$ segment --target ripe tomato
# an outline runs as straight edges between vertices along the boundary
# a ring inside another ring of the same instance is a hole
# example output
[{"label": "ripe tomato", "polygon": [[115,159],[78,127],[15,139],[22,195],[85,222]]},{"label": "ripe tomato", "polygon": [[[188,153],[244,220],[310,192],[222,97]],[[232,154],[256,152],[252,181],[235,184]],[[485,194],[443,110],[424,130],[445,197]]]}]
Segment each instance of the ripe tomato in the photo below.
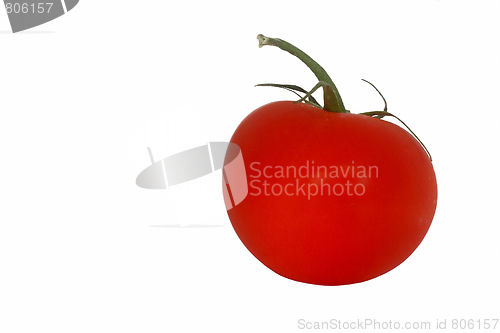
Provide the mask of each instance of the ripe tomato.
[{"label": "ripe tomato", "polygon": [[392,123],[365,115],[329,112],[309,104],[280,101],[262,106],[247,116],[236,129],[230,141],[240,147],[245,166],[249,195],[241,202],[227,212],[236,233],[248,250],[269,269],[289,279],[318,285],[339,285],[357,283],[377,277],[393,269],[407,259],[422,241],[431,224],[437,204],[437,187],[435,174],[429,157],[420,144],[409,132]]}]

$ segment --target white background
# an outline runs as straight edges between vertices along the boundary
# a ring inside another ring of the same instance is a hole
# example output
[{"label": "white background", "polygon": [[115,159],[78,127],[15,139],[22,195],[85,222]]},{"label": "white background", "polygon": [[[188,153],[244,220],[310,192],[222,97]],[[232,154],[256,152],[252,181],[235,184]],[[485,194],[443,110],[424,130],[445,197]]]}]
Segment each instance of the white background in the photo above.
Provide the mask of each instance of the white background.
[{"label": "white background", "polygon": [[[298,319],[313,321],[372,319],[382,321],[412,322],[446,320],[450,332],[452,319],[479,319],[500,318],[500,215],[499,211],[500,37],[500,2],[496,1],[201,1],[82,1],[72,11],[58,19],[20,34],[12,34],[6,13],[0,11],[0,332],[299,332]],[[273,100],[294,99],[294,94],[276,88],[254,87],[259,82],[289,83],[311,88],[317,80],[300,61],[275,47],[258,48],[257,33],[286,40],[306,51],[330,73],[351,113],[383,109],[383,102],[374,89],[360,79],[372,81],[387,98],[390,110],[410,125],[433,155],[439,190],[438,206],[431,229],[417,251],[399,267],[376,279],[356,285],[328,287],[303,284],[280,277],[265,267],[246,250],[231,227],[222,199],[220,172],[161,192],[136,187],[135,178],[150,162],[146,146],[152,148],[156,160],[211,141],[228,141],[240,121],[254,109]],[[154,225],[222,225],[210,228],[165,228]]]}]

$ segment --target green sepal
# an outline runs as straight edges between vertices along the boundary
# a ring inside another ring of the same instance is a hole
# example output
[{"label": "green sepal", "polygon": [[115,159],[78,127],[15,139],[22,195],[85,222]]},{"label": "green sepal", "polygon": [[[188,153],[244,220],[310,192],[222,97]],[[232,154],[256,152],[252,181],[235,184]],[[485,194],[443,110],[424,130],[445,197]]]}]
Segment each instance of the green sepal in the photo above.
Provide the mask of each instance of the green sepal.
[{"label": "green sepal", "polygon": [[[295,91],[298,91],[307,94],[308,92],[304,89],[298,86],[294,85],[282,84],[277,84],[268,83],[264,84],[258,84],[255,86],[268,86],[281,88],[285,89],[294,93],[301,98],[303,98]],[[317,106],[321,107],[319,103],[317,102],[313,96],[309,96],[309,101],[316,105]]]},{"label": "green sepal", "polygon": [[422,146],[425,150],[429,156],[431,162],[432,162],[432,158],[430,153],[426,147],[423,143],[418,137],[410,128],[410,127],[398,117],[386,111],[371,111],[367,112],[360,113],[358,114],[368,116],[372,117],[381,118],[385,116],[390,116],[395,118],[401,122],[411,133],[418,141]]}]

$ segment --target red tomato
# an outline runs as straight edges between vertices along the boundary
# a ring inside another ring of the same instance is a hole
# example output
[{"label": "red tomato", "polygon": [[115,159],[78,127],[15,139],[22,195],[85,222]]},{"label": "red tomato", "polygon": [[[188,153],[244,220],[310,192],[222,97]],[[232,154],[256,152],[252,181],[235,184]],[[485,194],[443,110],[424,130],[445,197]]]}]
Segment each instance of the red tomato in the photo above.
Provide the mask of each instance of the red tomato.
[{"label": "red tomato", "polygon": [[341,285],[362,282],[379,276],[393,269],[409,257],[426,235],[434,215],[437,201],[437,184],[432,164],[426,152],[415,138],[403,128],[381,119],[356,114],[328,112],[308,104],[282,101],[267,104],[250,113],[237,128],[230,140],[241,148],[247,176],[248,196],[228,212],[234,230],[248,250],[267,267],[282,276],[297,281],[321,285]]}]

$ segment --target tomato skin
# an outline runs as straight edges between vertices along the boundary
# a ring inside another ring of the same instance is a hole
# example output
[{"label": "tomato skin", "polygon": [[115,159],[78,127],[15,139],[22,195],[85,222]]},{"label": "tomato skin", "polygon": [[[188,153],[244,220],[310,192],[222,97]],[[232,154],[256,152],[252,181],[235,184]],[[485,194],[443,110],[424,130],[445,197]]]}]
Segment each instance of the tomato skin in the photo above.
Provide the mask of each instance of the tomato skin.
[{"label": "tomato skin", "polygon": [[[236,233],[248,250],[266,266],[278,274],[293,280],[317,285],[345,285],[369,280],[390,271],[407,259],[423,240],[431,224],[437,204],[437,187],[435,173],[429,157],[418,141],[403,128],[384,120],[356,114],[328,112],[304,103],[293,103],[289,101],[279,101],[262,106],[247,116],[236,129],[230,141],[240,146],[245,165],[249,194],[241,203],[227,212]],[[310,172],[304,178],[293,174],[293,166],[296,170],[305,165]],[[289,177],[280,177],[278,165],[290,169]],[[323,194],[310,195],[315,187],[324,189]],[[339,177],[330,177],[335,167],[341,170]],[[344,192],[340,196],[340,187],[343,183]],[[326,166],[319,171],[313,167]],[[371,165],[371,173],[369,178],[367,171]],[[337,193],[330,190],[335,186]],[[265,180],[270,186],[264,187]],[[302,191],[298,190],[303,183]]]}]

